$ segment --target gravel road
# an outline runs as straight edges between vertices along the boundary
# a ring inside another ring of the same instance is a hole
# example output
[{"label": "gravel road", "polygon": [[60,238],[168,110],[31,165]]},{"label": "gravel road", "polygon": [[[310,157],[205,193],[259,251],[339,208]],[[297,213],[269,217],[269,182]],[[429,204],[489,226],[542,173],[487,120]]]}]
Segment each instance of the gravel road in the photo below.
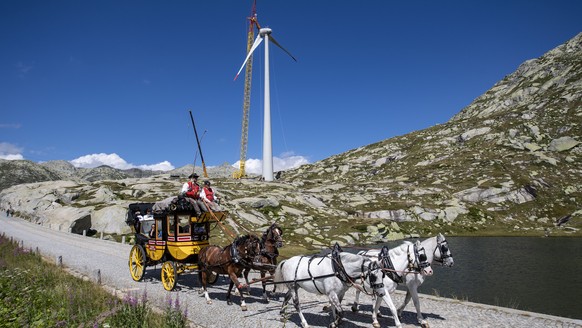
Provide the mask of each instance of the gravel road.
[{"label": "gravel road", "polygon": [[[179,297],[180,303],[188,307],[188,316],[194,327],[300,327],[300,318],[292,306],[287,309],[288,317],[284,322],[279,314],[283,293],[276,293],[268,304],[262,301],[260,284],[252,284],[251,295],[245,298],[249,310],[244,312],[240,309],[238,296],[233,297],[234,305],[227,305],[225,299],[229,279],[221,276],[216,284],[209,287],[209,293],[214,302],[208,306],[202,294],[197,293],[200,287],[196,274],[192,273],[181,275],[178,280],[176,290],[172,292],[165,291],[160,280],[160,266],[147,268],[143,282],[136,282],[131,279],[128,267],[128,257],[132,245],[123,244],[56,231],[16,218],[7,218],[3,212],[0,216],[0,232],[21,242],[24,248],[38,249],[45,258],[56,261],[58,257],[62,257],[63,266],[75,274],[94,281],[100,276],[102,285],[107,289],[121,297],[126,293],[132,293],[140,297],[146,292],[148,300],[157,306],[163,308],[170,297],[174,300]],[[421,301],[423,312],[432,327],[582,327],[582,320],[577,320],[431,296],[422,294]],[[322,310],[326,302],[326,297],[300,291],[300,298],[304,314],[311,327],[327,327],[330,321],[329,313]],[[361,299],[360,313],[353,313],[344,305],[344,318],[341,327],[371,327],[372,300],[364,295]],[[418,327],[414,306],[410,303],[404,311],[403,323],[405,327]],[[382,327],[394,326],[388,307],[381,307],[383,316],[380,320]],[[393,297],[396,304],[401,304],[404,294],[397,290]],[[351,302],[354,296],[354,290],[350,289],[344,299],[344,304]]]}]

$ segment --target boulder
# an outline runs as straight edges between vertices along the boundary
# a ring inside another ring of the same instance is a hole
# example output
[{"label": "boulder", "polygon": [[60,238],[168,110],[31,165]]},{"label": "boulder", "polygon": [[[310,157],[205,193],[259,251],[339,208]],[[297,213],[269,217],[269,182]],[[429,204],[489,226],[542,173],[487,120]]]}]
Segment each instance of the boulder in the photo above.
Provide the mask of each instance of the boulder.
[{"label": "boulder", "polygon": [[260,199],[256,201],[251,204],[251,207],[256,208],[273,207],[277,207],[280,205],[277,199],[271,197],[264,199]]},{"label": "boulder", "polygon": [[564,137],[562,137],[557,139],[553,139],[550,143],[548,147],[549,152],[550,151],[554,151],[559,152],[569,150],[575,147],[581,143],[573,138],[568,136]]},{"label": "boulder", "polygon": [[80,234],[92,228],[92,213],[93,207],[75,208],[77,207],[60,207],[44,212],[42,216],[38,219],[44,224],[50,224],[51,229],[64,230],[69,230],[73,233]]},{"label": "boulder", "polygon": [[397,222],[412,221],[416,221],[416,219],[410,215],[403,209],[397,210],[384,210],[369,212],[364,213],[364,217],[371,218],[377,218],[386,219]]},{"label": "boulder", "polygon": [[95,211],[92,216],[91,228],[106,234],[126,234],[131,232],[131,228],[125,223],[127,210],[127,206],[115,205],[114,206],[106,207],[102,209]]}]

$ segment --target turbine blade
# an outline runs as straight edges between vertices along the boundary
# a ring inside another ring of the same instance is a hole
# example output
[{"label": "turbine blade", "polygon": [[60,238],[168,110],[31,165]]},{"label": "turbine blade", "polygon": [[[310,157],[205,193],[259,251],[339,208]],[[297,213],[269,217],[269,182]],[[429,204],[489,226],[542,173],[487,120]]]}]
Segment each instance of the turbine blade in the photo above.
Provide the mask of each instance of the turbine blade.
[{"label": "turbine blade", "polygon": [[242,65],[236,75],[234,79],[235,80],[236,80],[242,70],[253,53],[255,49],[259,46],[263,39],[260,35],[258,35],[254,42],[245,59]]},{"label": "turbine blade", "polygon": [[297,59],[288,51],[284,48],[276,41],[272,35],[270,35],[269,38],[271,42],[272,42],[286,53],[295,61],[297,62]]}]

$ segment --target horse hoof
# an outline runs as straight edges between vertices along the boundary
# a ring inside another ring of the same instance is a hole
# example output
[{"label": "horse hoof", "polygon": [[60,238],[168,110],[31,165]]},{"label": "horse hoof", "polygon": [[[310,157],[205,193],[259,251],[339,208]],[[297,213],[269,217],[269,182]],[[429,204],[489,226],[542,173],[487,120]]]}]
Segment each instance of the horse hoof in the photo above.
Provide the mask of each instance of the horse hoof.
[{"label": "horse hoof", "polygon": [[421,322],[421,327],[424,328],[429,328],[429,326],[428,322],[423,322],[422,324]]},{"label": "horse hoof", "polygon": [[353,304],[351,308],[352,312],[358,312],[358,307],[354,305]]},{"label": "horse hoof", "polygon": [[207,304],[212,304],[212,302],[213,301],[209,300],[208,299]]},{"label": "horse hoof", "polygon": [[324,305],[326,306],[323,306],[323,311],[328,311],[330,307],[328,305]]},{"label": "horse hoof", "polygon": [[232,301],[227,301],[227,305],[232,305],[233,304]]},{"label": "horse hoof", "polygon": [[381,326],[378,322],[374,322],[373,325],[374,328],[380,328]]},{"label": "horse hoof", "polygon": [[247,311],[248,310],[247,306],[241,306],[241,310],[243,311]]}]

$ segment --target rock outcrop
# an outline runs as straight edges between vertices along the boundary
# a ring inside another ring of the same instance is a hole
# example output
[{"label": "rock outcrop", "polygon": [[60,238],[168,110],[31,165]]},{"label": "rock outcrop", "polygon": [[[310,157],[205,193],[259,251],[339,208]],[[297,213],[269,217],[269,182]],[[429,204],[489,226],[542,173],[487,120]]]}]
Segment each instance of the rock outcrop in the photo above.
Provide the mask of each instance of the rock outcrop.
[{"label": "rock outcrop", "polygon": [[[254,179],[233,180],[230,174],[235,170],[227,165],[210,174],[213,185],[223,197],[223,207],[231,213],[230,223],[237,232],[241,225],[259,231],[275,220],[287,229],[285,238],[304,245],[329,244],[330,239],[345,244],[368,244],[396,238],[441,232],[448,234],[465,234],[494,229],[499,233],[546,235],[551,232],[579,235],[581,225],[582,169],[582,34],[537,59],[527,61],[446,123],[361,147],[285,172],[279,181],[267,183]],[[176,195],[182,182],[176,176],[186,177],[194,168],[190,166],[163,174],[127,172],[106,168],[90,171],[76,169],[61,162],[43,166],[25,161],[0,161],[0,172],[19,178],[9,183],[1,181],[0,206],[6,208],[9,202],[21,217],[56,228],[78,231],[89,227],[101,232],[122,234],[128,232],[124,223],[126,206],[133,202],[152,202]],[[572,216],[565,228],[554,225],[557,220],[568,215]],[[24,184],[34,178],[34,185]],[[39,181],[70,180],[46,183]]]}]

